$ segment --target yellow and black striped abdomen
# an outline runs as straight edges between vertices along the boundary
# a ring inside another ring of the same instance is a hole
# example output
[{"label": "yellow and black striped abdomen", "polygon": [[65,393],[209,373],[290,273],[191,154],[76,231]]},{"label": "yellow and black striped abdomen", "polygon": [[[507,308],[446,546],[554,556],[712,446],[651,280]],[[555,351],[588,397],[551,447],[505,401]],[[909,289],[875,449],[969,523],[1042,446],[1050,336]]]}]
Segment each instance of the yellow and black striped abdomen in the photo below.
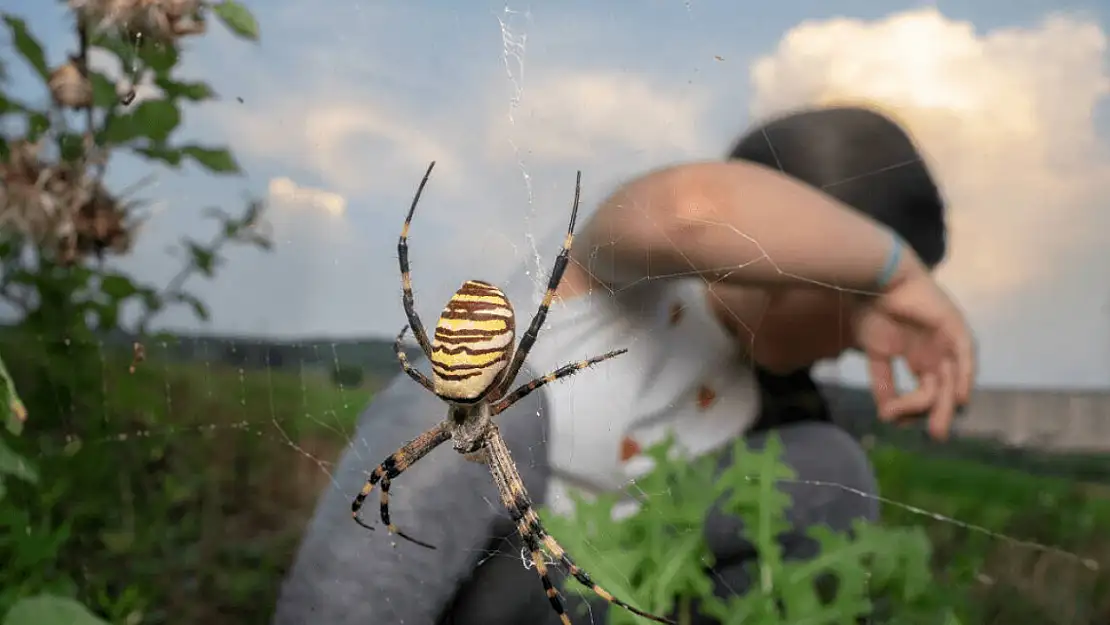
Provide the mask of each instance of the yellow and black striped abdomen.
[{"label": "yellow and black striped abdomen", "polygon": [[451,297],[439,319],[433,336],[431,360],[435,393],[444,399],[462,402],[472,402],[482,399],[509,363],[515,343],[515,318],[511,303],[500,289],[486,282],[471,280],[463,283],[462,287]]}]

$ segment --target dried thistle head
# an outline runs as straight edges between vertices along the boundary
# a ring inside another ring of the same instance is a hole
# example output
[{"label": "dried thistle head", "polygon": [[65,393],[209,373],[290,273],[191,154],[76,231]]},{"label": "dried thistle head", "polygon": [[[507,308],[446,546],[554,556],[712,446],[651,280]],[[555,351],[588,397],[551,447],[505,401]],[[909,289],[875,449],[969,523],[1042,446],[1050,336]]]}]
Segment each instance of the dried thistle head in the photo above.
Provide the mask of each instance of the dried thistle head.
[{"label": "dried thistle head", "polygon": [[69,5],[87,25],[100,30],[118,31],[132,41],[146,40],[171,44],[181,37],[205,32],[202,0],[69,0]]},{"label": "dried thistle head", "polygon": [[75,59],[71,59],[66,63],[53,70],[48,80],[48,86],[54,103],[60,107],[76,109],[91,107],[93,103],[93,90],[91,82]]},{"label": "dried thistle head", "polygon": [[29,236],[40,236],[45,232],[47,217],[42,188],[39,183],[46,175],[46,167],[39,157],[42,146],[41,142],[34,143],[20,139],[10,145],[9,159],[0,163],[0,228],[7,230],[12,229]]},{"label": "dried thistle head", "polygon": [[123,254],[130,250],[138,223],[133,218],[135,203],[127,203],[113,195],[93,176],[85,165],[62,161],[53,163],[42,160],[41,145],[20,140],[12,143],[9,161],[0,164],[0,228],[14,230],[43,249],[52,251],[60,262],[71,263],[92,256],[101,257],[106,253]]},{"label": "dried thistle head", "polygon": [[97,185],[89,201],[80,207],[74,217],[74,232],[77,255],[85,257],[92,255],[101,258],[106,251],[118,255],[126,254],[130,249],[133,241],[135,223],[131,218],[131,206],[110,194],[103,186]]}]

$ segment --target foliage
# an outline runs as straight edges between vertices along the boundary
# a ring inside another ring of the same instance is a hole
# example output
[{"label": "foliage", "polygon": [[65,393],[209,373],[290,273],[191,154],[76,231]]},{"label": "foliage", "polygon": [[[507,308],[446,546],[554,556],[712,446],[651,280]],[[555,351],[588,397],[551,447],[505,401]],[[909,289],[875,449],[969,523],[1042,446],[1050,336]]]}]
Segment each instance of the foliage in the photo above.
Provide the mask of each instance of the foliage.
[{"label": "foliage", "polygon": [[[957,623],[954,615],[930,593],[930,545],[922,530],[857,523],[851,537],[818,527],[808,532],[820,545],[819,557],[811,561],[785,561],[778,538],[790,528],[785,516],[790,499],[776,484],[794,477],[792,470],[780,460],[781,444],[772,436],[763,450],[749,450],[743,441],[737,441],[731,466],[715,478],[716,458],[688,460],[670,453],[673,441],[667,440],[647,450],[655,469],[635,483],[640,493],[667,493],[657,497],[647,496],[634,514],[618,521],[612,510],[619,496],[603,496],[590,501],[576,497],[574,518],[544,515],[550,529],[603,586],[638,607],[659,614],[676,614],[679,623],[689,623],[694,609],[727,625],[768,625],[773,623],[852,624],[876,611],[875,596],[881,597],[900,623],[936,623],[942,614],[946,623]],[[751,591],[741,596],[716,597],[707,567],[713,559],[701,532],[705,518],[716,502],[724,513],[740,517],[760,558]],[[613,608],[607,617],[612,625],[632,625],[639,622],[632,614]]]},{"label": "foliage", "polygon": [[[214,175],[239,173],[239,164],[225,147],[174,141],[183,120],[183,107],[217,97],[207,84],[179,78],[180,39],[205,32],[205,14],[212,12],[240,37],[256,41],[259,27],[245,7],[231,0],[214,4],[198,1],[70,0],[75,46],[56,67],[26,20],[12,13],[0,13],[14,50],[42,85],[47,98],[18,98],[4,87],[0,92],[0,296],[20,317],[1,334],[13,373],[4,372],[6,434],[0,440],[0,557],[5,563],[0,601],[3,623],[49,625],[65,623],[143,622],[151,599],[126,580],[96,579],[95,568],[107,557],[123,558],[139,534],[134,518],[135,506],[160,486],[117,471],[121,465],[148,471],[166,459],[157,445],[136,445],[111,463],[82,444],[141,424],[149,426],[168,397],[141,390],[127,412],[109,414],[107,394],[115,377],[105,370],[106,362],[119,360],[99,350],[99,337],[122,330],[146,338],[151,320],[170,306],[186,305],[203,321],[208,309],[184,284],[194,275],[213,277],[227,245],[270,246],[257,229],[263,204],[252,200],[238,216],[210,208],[218,227],[210,241],[182,240],[186,263],[164,288],[141,283],[107,263],[107,257],[129,254],[143,218],[141,201],[115,193],[104,181],[111,155],[125,152],[175,169],[187,160]],[[90,66],[91,51],[108,52],[127,72],[113,77]],[[148,80],[159,88],[158,95],[137,103],[135,85]],[[115,493],[111,501],[90,500],[87,494]],[[15,393],[12,378],[19,384],[22,400]]]},{"label": "foliage", "polygon": [[[119,624],[264,623],[274,605],[279,582],[319,492],[329,485],[327,464],[350,439],[351,426],[370,396],[370,389],[335,390],[325,371],[241,371],[215,363],[181,364],[164,361],[166,348],[161,341],[150,343],[147,361],[128,374],[129,355],[108,352],[90,376],[104,389],[101,404],[86,419],[111,424],[111,431],[71,428],[66,439],[52,433],[25,447],[27,455],[41,455],[43,489],[11,488],[20,510],[0,506],[0,561],[6,562],[0,577],[0,606],[8,606],[18,596],[33,596],[45,588],[79,600],[107,621]],[[50,387],[32,376],[38,356],[21,344],[9,342],[12,368],[29,406],[57,410]],[[29,434],[39,429],[35,410],[28,419]]]},{"label": "foliage", "polygon": [[83,625],[107,625],[103,620],[97,617],[81,604],[71,599],[50,595],[39,595],[24,599],[12,608],[4,618],[3,625],[37,625],[50,624]]},{"label": "foliage", "polygon": [[[258,39],[258,23],[240,3],[175,0],[185,10],[152,22],[162,2],[112,0],[113,15],[95,14],[104,0],[71,0],[76,8],[75,49],[56,66],[25,19],[1,13],[15,55],[0,60],[0,82],[20,63],[41,80],[47,97],[16,97],[0,84],[0,297],[20,311],[19,324],[0,330],[0,349],[11,372],[0,363],[0,563],[0,625],[266,623],[282,577],[319,490],[327,486],[329,462],[350,442],[350,429],[370,390],[333,387],[326,375],[221,367],[215,354],[193,355],[202,365],[165,362],[172,337],[149,337],[149,322],[170,306],[188,306],[200,319],[208,316],[204,303],[184,288],[190,277],[216,275],[229,244],[268,245],[255,228],[263,207],[254,201],[236,216],[212,209],[216,233],[209,241],[185,240],[186,264],[168,284],[158,289],[111,268],[105,258],[128,253],[138,233],[141,203],[103,184],[110,154],[127,153],[170,168],[197,167],[214,175],[236,174],[241,165],[225,147],[176,139],[190,107],[218,97],[207,83],[178,76],[179,38],[202,33],[207,14],[247,41]],[[826,557],[806,567],[779,561],[769,544],[782,504],[771,485],[778,465],[755,453],[715,484],[769,553],[763,585],[745,597],[713,602],[698,564],[706,552],[697,530],[708,501],[709,466],[661,464],[659,482],[698,484],[671,503],[655,498],[632,521],[612,522],[602,503],[580,503],[578,520],[550,519],[552,529],[603,582],[645,607],[684,607],[691,598],[708,599],[708,610],[732,604],[755,613],[768,607],[768,597],[812,599],[807,583],[816,567],[846,576],[850,582],[833,604],[858,609],[866,602],[858,586],[860,570],[890,574],[888,590],[919,589],[924,546],[916,532],[861,527],[856,540],[826,535]],[[1092,497],[1018,476],[981,476],[981,468],[885,452],[875,456],[885,495],[1037,541],[1077,550],[1099,549],[1106,570],[1105,542],[1081,546],[1077,537],[1110,524],[1110,513],[1095,511]],[[1043,561],[1004,578],[1011,560],[998,538],[967,540],[968,532],[951,522],[931,526],[942,592],[954,594],[984,569],[997,574],[975,622],[1016,624],[1031,615],[1038,624],[1064,622],[1038,595],[1069,584],[1063,574],[1038,587]],[[151,358],[129,374],[131,355],[103,348],[102,335],[122,331],[144,338]],[[1110,622],[1105,575],[1098,585],[1073,589],[1090,622]],[[351,343],[333,358],[374,371],[373,362],[394,363],[388,344],[379,352]],[[113,77],[86,64],[91,49],[100,49],[123,63],[128,75]],[[988,492],[1014,491],[1009,507],[989,505],[981,493]],[[155,84],[158,94],[137,102],[134,84]],[[286,366],[303,365],[305,347],[290,350]],[[152,10],[135,22],[125,9],[141,6]],[[772,470],[753,487],[746,480],[762,467]],[[921,516],[908,514],[902,521],[921,524]],[[595,519],[591,527],[577,529],[582,519]],[[621,557],[630,562],[627,583]]]},{"label": "foliage", "polygon": [[337,364],[332,371],[332,380],[335,385],[342,388],[357,388],[363,384],[365,380],[365,371],[360,367],[355,365],[341,364]]},{"label": "foliage", "polygon": [[[353,423],[370,397],[370,389],[337,389],[328,378],[332,357],[323,343],[318,350],[326,356],[305,372],[299,358],[289,357],[285,369],[238,370],[215,361],[220,347],[199,346],[179,353],[192,362],[166,362],[166,357],[179,357],[176,340],[150,342],[148,359],[132,376],[126,372],[130,354],[106,355],[97,372],[106,397],[92,419],[118,424],[105,441],[81,440],[78,456],[87,458],[66,475],[101,464],[111,466],[111,471],[98,470],[89,490],[62,489],[69,497],[56,519],[79,511],[76,523],[101,525],[109,550],[98,534],[47,555],[52,564],[62,552],[72,563],[67,575],[83,564],[90,576],[74,594],[96,608],[98,595],[129,584],[145,606],[140,623],[243,625],[268,623],[277,593],[318,494],[329,485],[330,462],[351,443]],[[1110,523],[1110,502],[1090,493],[1081,500],[1056,498],[1074,486],[1065,481],[1040,479],[1015,471],[996,470],[977,462],[956,462],[879,447],[870,451],[885,496],[1022,538],[1101,558],[1104,570],[1110,567],[1110,553],[1094,551]],[[981,625],[1069,625],[1110,622],[1100,619],[1042,618],[1045,612],[1030,609],[1036,594],[1021,592],[1026,584],[1039,584],[1039,568],[1013,565],[1021,556],[1044,555],[999,538],[985,536],[944,520],[893,507],[884,511],[884,522],[926,527],[934,542],[934,591],[957,598],[973,588],[975,600],[991,605],[960,613],[962,623]],[[1105,602],[1110,593],[1059,573],[1038,592],[1081,607]],[[34,576],[41,565],[27,557],[9,558],[6,527],[0,530],[0,561],[6,562],[0,588]],[[604,539],[571,545],[577,527],[556,532],[582,564],[602,570],[609,567],[586,562]],[[9,342],[13,373],[27,371],[25,346]],[[129,502],[120,496],[118,474],[133,476],[132,491],[141,497]],[[367,348],[384,356],[392,353],[391,340]],[[70,456],[53,450],[48,465],[71,462]],[[395,368],[368,369],[372,379],[396,374]],[[990,588],[973,580],[980,570],[995,578]],[[1067,562],[1065,573],[1083,568]],[[624,579],[618,568],[609,577]]]},{"label": "foliage", "polygon": [[[924,525],[934,545],[935,592],[958,598],[959,617],[966,623],[1009,625],[1032,623],[1039,625],[1063,625],[1110,622],[1110,544],[1104,528],[1110,527],[1110,489],[1071,478],[1049,477],[1074,465],[1074,460],[1064,457],[1043,476],[1005,467],[1009,459],[1005,453],[995,459],[1001,466],[931,454],[908,452],[885,443],[869,452],[878,475],[882,492],[895,500],[913,502],[913,507],[889,506],[884,515],[884,523]],[[990,528],[991,534],[974,528]],[[924,518],[919,509],[930,511]]]},{"label": "foliage", "polygon": [[[5,364],[0,359],[0,377],[3,381],[0,385],[0,417],[3,421],[8,432],[13,435],[19,435],[27,418],[26,408],[16,389]],[[6,493],[5,480],[9,478],[22,480],[31,484],[37,484],[38,480],[37,472],[32,468],[28,462],[13,451],[0,438],[0,500]]]}]

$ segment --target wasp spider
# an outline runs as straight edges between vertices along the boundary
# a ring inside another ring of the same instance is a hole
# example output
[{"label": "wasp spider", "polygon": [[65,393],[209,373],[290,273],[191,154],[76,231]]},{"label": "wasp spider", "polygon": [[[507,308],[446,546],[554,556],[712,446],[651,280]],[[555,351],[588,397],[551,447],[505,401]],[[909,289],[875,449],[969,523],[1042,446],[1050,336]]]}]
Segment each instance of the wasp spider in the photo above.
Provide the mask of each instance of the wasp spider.
[{"label": "wasp spider", "polygon": [[[352,503],[352,514],[357,524],[373,530],[358,514],[366,498],[380,482],[380,518],[390,532],[426,548],[435,548],[404,533],[391,522],[389,507],[391,480],[449,439],[457,451],[469,459],[487,463],[502,501],[518,528],[552,606],[564,625],[572,624],[550,579],[544,550],[568,569],[573,577],[605,600],[645,618],[665,624],[673,621],[635,609],[596,584],[546,531],[532,505],[507,446],[493,418],[536,389],[628,351],[621,349],[565,366],[514,389],[510,389],[538,335],[569,260],[580,193],[581,171],[577,177],[574,202],[567,234],[552,271],[543,301],[514,352],[515,312],[505,294],[493,284],[475,280],[466,281],[450,299],[438,321],[430,342],[415,310],[409,269],[407,237],[413,213],[433,168],[433,160],[417,189],[398,243],[404,307],[409,322],[395,340],[395,352],[405,373],[449,405],[446,420],[405,444],[376,467]],[[410,327],[433,369],[430,379],[409,364],[400,344]]]}]

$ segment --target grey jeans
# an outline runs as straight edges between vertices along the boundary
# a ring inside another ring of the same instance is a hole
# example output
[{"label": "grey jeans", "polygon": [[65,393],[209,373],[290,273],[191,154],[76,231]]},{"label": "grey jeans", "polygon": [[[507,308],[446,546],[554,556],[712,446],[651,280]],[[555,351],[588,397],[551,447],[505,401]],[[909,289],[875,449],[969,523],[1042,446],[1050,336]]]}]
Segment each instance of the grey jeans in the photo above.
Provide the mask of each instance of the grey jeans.
[{"label": "grey jeans", "polygon": [[[558,623],[534,571],[521,564],[519,541],[506,511],[502,509],[486,466],[466,461],[445,444],[394,481],[390,502],[393,522],[409,534],[439,547],[434,552],[390,536],[383,529],[373,533],[357,526],[350,517],[350,501],[371,469],[406,441],[443,419],[446,410],[441,401],[401,374],[376,397],[360,419],[354,439],[336,466],[333,486],[323,495],[305,534],[276,606],[273,625],[542,625]],[[802,479],[833,482],[870,494],[878,491],[867,457],[853,438],[832,423],[799,423],[776,429],[783,443],[785,459]],[[878,519],[877,501],[834,488],[791,483],[785,486],[793,501],[789,519],[797,531],[781,537],[786,558],[811,558],[817,547],[802,532],[819,524],[846,531],[854,519]],[[543,505],[549,469],[546,454],[546,407],[541,389],[498,417],[499,426],[535,504]],[[749,586],[746,570],[755,557],[754,547],[742,538],[740,521],[713,512],[706,521],[706,540],[717,561],[718,592],[743,592]],[[595,625],[603,622],[604,602],[589,600]],[[364,507],[365,519],[377,519],[377,493]],[[578,614],[576,592],[565,595],[570,615]],[[750,444],[761,445],[766,433],[749,435]]]}]

